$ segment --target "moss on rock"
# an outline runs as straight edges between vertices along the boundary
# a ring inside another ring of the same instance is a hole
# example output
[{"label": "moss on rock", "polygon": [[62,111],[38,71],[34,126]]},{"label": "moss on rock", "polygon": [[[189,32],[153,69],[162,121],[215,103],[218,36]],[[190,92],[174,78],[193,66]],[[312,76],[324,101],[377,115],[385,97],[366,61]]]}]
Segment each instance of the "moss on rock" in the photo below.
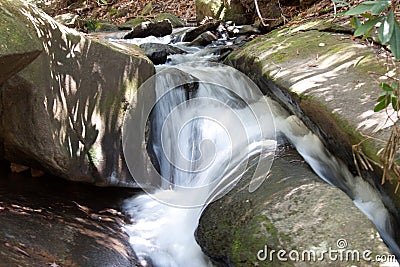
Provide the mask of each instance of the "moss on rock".
[{"label": "moss on rock", "polygon": [[[351,30],[345,27],[337,26],[331,21],[316,20],[303,24],[275,30],[246,44],[243,48],[234,52],[228,57],[227,62],[247,74],[251,74],[255,78],[263,91],[273,97],[305,121],[306,125],[319,135],[329,150],[335,154],[339,153],[346,154],[345,159],[351,170],[356,170],[353,160],[351,146],[362,141],[368,136],[383,140],[387,139],[389,135],[389,127],[385,125],[386,115],[384,111],[376,113],[372,111],[381,92],[377,79],[380,75],[370,75],[370,71],[384,75],[386,71],[384,59],[380,59],[373,48],[358,43],[350,39]],[[377,153],[385,143],[371,139],[361,143],[365,154],[375,161],[379,161]],[[309,100],[321,108],[322,113],[313,113],[313,109],[303,110],[300,107],[303,100]],[[323,121],[334,121],[337,126],[334,133]],[[274,82],[276,89],[272,90],[266,83]],[[379,180],[379,172],[372,174]],[[337,139],[338,135],[345,139]],[[347,142],[350,138],[351,143]]]},{"label": "moss on rock", "polygon": [[[313,173],[309,169],[296,152],[289,150],[274,160],[270,175],[258,189],[252,193],[248,191],[251,175],[247,174],[242,178],[234,189],[221,199],[209,205],[203,213],[196,233],[196,237],[204,252],[214,260],[217,266],[332,266],[333,262],[328,259],[321,261],[291,261],[286,253],[287,261],[280,261],[277,257],[277,251],[284,250],[288,253],[295,250],[301,253],[306,250],[321,251],[330,247],[335,250],[337,238],[345,238],[352,249],[364,250],[369,249],[373,250],[373,254],[388,253],[387,249],[379,238],[369,238],[377,233],[371,222],[354,206],[349,198],[341,191],[324,183]],[[356,262],[357,266],[369,266],[369,262]],[[265,248],[267,255],[263,255]]]}]

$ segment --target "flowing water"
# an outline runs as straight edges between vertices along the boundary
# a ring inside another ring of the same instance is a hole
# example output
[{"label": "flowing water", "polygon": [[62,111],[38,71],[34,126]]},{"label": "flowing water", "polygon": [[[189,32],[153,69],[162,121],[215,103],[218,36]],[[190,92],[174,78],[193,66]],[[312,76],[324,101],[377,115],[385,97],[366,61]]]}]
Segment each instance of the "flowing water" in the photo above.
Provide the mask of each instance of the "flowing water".
[{"label": "flowing water", "polygon": [[[144,109],[136,111],[143,122],[139,124],[128,120],[124,127],[125,137],[125,150],[131,149],[126,143],[135,142],[131,140],[135,134],[129,135],[133,128],[146,128],[144,122],[150,130],[145,131],[147,138],[139,141],[138,147],[155,154],[150,166],[125,151],[128,166],[133,173],[138,173],[136,169],[141,168],[140,175],[134,175],[147,193],[125,200],[124,210],[132,216],[132,223],[124,228],[129,235],[132,246],[144,266],[212,266],[194,239],[194,233],[203,208],[211,201],[222,196],[234,186],[244,173],[251,167],[256,167],[249,190],[254,191],[265,178],[271,166],[277,143],[276,133],[286,137],[322,179],[344,191],[353,200],[354,204],[374,222],[382,237],[393,253],[399,256],[400,251],[394,236],[398,221],[395,210],[379,190],[359,177],[354,177],[347,169],[344,163],[337,159],[326,150],[320,140],[296,117],[288,113],[271,100],[261,95],[257,87],[246,76],[231,68],[207,62],[214,56],[200,57],[201,62],[170,65],[199,59],[197,55],[204,55],[204,51],[192,49],[188,55],[173,56],[169,65],[159,66],[154,80],[149,84],[155,87],[154,103],[149,110]],[[146,90],[150,92],[154,88],[149,86]],[[157,174],[152,173],[148,170],[155,169]]]}]

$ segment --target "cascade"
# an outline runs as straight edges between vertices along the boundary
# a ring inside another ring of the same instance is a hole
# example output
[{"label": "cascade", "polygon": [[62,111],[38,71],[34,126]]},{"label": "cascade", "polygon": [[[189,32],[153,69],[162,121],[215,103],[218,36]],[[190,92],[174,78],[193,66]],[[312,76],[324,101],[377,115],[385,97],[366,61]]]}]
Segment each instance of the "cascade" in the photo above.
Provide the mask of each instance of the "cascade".
[{"label": "cascade", "polygon": [[[123,208],[132,218],[132,224],[124,226],[134,250],[144,266],[213,266],[203,254],[193,237],[201,212],[208,203],[222,196],[232,188],[243,175],[251,170],[252,179],[249,188],[250,192],[256,190],[266,177],[272,163],[277,143],[277,135],[281,135],[289,140],[317,174],[328,183],[341,189],[352,199],[354,204],[375,224],[382,238],[396,256],[400,257],[400,250],[395,238],[395,230],[398,225],[397,213],[379,189],[357,176],[353,176],[342,161],[336,158],[325,148],[320,140],[302,123],[300,119],[284,110],[275,102],[261,94],[257,86],[243,74],[232,68],[219,64],[208,62],[214,56],[203,51],[191,48],[188,55],[173,55],[168,65],[158,66],[156,75],[140,88],[143,93],[142,99],[153,99],[149,101],[136,101],[145,103],[143,107],[138,108],[125,118],[124,131],[124,152],[129,169],[146,193],[126,200]],[[143,150],[143,154],[139,158],[133,151]],[[147,154],[154,154],[151,160]]]}]

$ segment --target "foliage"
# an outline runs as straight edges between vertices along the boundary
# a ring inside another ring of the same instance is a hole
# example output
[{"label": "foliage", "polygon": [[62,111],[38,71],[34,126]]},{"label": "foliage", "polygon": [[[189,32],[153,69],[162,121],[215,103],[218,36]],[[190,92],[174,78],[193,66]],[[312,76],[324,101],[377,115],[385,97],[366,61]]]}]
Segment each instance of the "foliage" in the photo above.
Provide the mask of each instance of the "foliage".
[{"label": "foliage", "polygon": [[[372,33],[376,34],[379,41],[382,45],[389,45],[391,51],[396,60],[400,59],[400,29],[398,20],[396,18],[396,12],[399,7],[399,0],[385,1],[387,0],[377,0],[373,1],[365,1],[341,14],[353,16],[350,21],[355,30],[354,35],[356,37],[362,36],[363,40],[369,37]],[[377,103],[374,108],[375,113],[385,109],[387,116],[387,122],[391,122],[391,133],[389,139],[385,141],[385,146],[380,155],[381,164],[379,164],[383,170],[382,183],[388,180],[392,183],[393,177],[397,180],[396,192],[400,185],[400,167],[398,163],[398,155],[400,143],[400,129],[399,125],[400,115],[400,101],[399,97],[400,93],[399,82],[400,79],[387,75],[383,76],[393,82],[384,82],[380,83],[380,87],[383,91],[377,100]],[[366,158],[360,151],[353,146],[353,154],[357,165],[357,159],[365,169],[373,169],[369,163],[370,159]],[[397,71],[394,66],[393,73]],[[337,3],[338,0],[331,0]],[[387,62],[390,60],[388,55]]]},{"label": "foliage", "polygon": [[394,83],[393,87],[390,85],[386,83],[381,83],[380,86],[383,91],[384,91],[378,99],[378,104],[375,106],[374,111],[377,112],[382,110],[386,108],[391,104],[393,109],[398,112],[400,109],[398,101],[398,94],[397,92],[399,88],[399,84],[398,81]]},{"label": "foliage", "polygon": [[[363,40],[369,37],[373,30],[377,28],[378,38],[382,45],[389,44],[393,54],[396,59],[400,59],[400,30],[399,23],[395,17],[395,12],[399,5],[398,1],[374,0],[376,1],[366,1],[342,14],[353,16],[351,19],[351,23],[355,30],[354,37],[363,36]],[[359,15],[365,20],[363,24],[356,15]]]}]

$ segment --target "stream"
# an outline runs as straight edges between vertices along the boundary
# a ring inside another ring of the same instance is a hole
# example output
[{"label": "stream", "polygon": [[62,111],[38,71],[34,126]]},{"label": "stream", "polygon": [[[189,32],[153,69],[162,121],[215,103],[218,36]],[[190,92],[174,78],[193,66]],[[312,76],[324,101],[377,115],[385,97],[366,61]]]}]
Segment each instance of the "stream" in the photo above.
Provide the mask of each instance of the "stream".
[{"label": "stream", "polygon": [[[242,73],[230,67],[216,63],[219,54],[208,53],[214,48],[185,47],[182,43],[170,44],[185,50],[186,54],[169,56],[167,63],[156,67],[157,74],[140,88],[144,92],[144,97],[153,98],[135,110],[130,110],[126,116],[123,131],[124,152],[129,170],[146,193],[124,200],[123,208],[132,218],[131,224],[123,227],[130,237],[131,245],[143,266],[212,266],[211,262],[202,252],[195,240],[194,235],[201,213],[208,203],[223,196],[245,175],[252,175],[249,191],[254,191],[265,180],[273,162],[275,151],[284,138],[288,140],[321,179],[345,192],[353,202],[375,225],[385,243],[396,257],[400,257],[400,250],[396,237],[396,230],[399,226],[398,215],[393,205],[380,189],[357,176],[353,176],[342,161],[336,158],[325,148],[320,140],[295,116],[282,109],[277,103],[262,94],[256,85]],[[129,151],[140,148],[145,156],[138,157]],[[145,39],[129,41],[145,43]],[[163,39],[158,42],[170,42]]]}]

